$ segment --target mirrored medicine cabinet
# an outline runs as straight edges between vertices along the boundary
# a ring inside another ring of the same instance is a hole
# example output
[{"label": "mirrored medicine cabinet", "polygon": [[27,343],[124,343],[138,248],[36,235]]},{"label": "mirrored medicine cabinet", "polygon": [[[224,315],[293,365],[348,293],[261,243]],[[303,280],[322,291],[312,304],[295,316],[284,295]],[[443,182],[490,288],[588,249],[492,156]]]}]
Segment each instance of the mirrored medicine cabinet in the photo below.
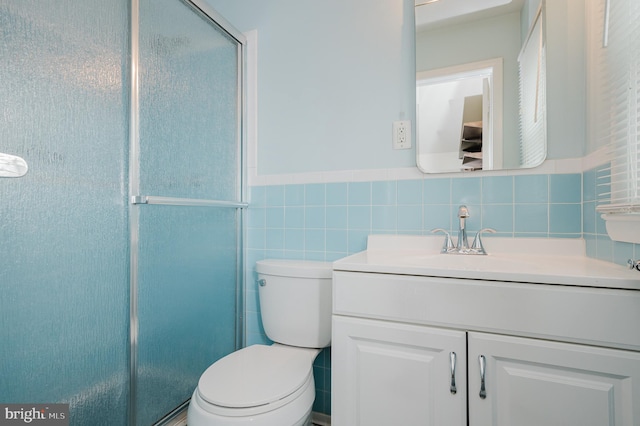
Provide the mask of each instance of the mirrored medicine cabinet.
[{"label": "mirrored medicine cabinet", "polygon": [[416,32],[416,160],[418,168],[425,173],[465,172],[527,168],[539,166],[546,157],[546,42],[544,20],[546,10],[544,2],[531,0],[433,1],[416,0],[415,14]]}]

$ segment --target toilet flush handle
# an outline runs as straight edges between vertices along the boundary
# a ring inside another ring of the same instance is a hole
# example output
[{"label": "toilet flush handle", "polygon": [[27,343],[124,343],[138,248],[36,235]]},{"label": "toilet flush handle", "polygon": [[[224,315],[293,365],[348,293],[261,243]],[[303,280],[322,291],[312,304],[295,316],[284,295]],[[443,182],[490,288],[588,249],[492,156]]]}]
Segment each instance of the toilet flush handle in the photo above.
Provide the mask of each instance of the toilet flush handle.
[{"label": "toilet flush handle", "polygon": [[264,279],[259,279],[258,282],[259,286],[263,287],[266,286],[266,280]]}]

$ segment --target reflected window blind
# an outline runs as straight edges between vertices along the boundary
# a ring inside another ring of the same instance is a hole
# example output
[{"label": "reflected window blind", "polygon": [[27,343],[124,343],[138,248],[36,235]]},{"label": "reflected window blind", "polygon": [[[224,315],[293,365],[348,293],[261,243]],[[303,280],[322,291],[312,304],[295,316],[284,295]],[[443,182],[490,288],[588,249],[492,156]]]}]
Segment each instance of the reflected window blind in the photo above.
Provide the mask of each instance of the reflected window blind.
[{"label": "reflected window blind", "polygon": [[[520,135],[520,162],[522,167],[532,167],[538,165],[544,160],[546,151],[546,52],[541,11],[539,11],[525,43],[518,58],[519,68]],[[539,143],[539,141],[545,141],[545,143]]]},{"label": "reflected window blind", "polygon": [[596,90],[597,102],[595,109],[598,142],[600,146],[606,146],[610,157],[610,165],[599,177],[599,201],[598,212],[629,213],[640,212],[640,138],[639,127],[640,107],[638,101],[640,97],[640,0],[603,0],[603,7],[599,14],[604,21],[602,42],[595,52],[596,63],[600,70],[597,74]]}]

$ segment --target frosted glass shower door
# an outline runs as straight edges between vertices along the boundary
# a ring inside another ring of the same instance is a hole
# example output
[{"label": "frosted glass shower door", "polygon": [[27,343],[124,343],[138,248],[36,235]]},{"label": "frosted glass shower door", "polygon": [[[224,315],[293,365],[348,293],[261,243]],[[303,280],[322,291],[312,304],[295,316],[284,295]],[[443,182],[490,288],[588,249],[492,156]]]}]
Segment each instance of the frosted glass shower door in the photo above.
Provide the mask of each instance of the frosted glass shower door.
[{"label": "frosted glass shower door", "polygon": [[[129,1],[77,0],[0,0],[0,151],[21,157],[29,164],[28,174],[18,178],[0,178],[0,404],[23,404],[25,414],[36,404],[69,403],[69,425],[74,426],[107,426],[127,424],[128,388],[128,212],[126,188],[127,122],[127,85]],[[6,411],[0,406],[0,424],[32,426],[50,421],[7,420]]]},{"label": "frosted glass shower door", "polygon": [[132,218],[132,334],[132,415],[136,425],[149,425],[161,419],[189,399],[203,371],[213,362],[240,346],[238,329],[240,316],[242,216],[243,201],[241,148],[242,37],[219,26],[211,17],[213,12],[188,1],[172,0],[134,0],[134,37],[132,47],[137,73],[132,97],[133,113],[131,169]]},{"label": "frosted glass shower door", "polygon": [[203,371],[213,362],[236,349],[235,337],[237,258],[236,214],[233,209],[158,205],[140,207],[137,308],[138,327],[136,387],[136,425],[150,425],[178,407],[190,397]]}]

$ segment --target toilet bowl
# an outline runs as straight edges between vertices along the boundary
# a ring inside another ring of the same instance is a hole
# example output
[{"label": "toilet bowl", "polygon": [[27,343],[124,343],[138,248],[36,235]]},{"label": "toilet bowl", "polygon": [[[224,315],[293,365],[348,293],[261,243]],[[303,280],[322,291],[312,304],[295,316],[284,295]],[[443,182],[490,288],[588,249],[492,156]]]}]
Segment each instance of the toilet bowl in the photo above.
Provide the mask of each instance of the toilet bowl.
[{"label": "toilet bowl", "polygon": [[326,262],[267,260],[257,262],[256,268],[260,282],[259,293],[262,319],[266,334],[275,342],[271,345],[252,345],[230,354],[211,365],[202,375],[189,405],[187,422],[188,426],[227,426],[242,425],[263,426],[302,426],[311,424],[311,411],[315,396],[315,386],[313,374],[313,361],[323,348],[330,345],[331,327],[331,264]]}]

